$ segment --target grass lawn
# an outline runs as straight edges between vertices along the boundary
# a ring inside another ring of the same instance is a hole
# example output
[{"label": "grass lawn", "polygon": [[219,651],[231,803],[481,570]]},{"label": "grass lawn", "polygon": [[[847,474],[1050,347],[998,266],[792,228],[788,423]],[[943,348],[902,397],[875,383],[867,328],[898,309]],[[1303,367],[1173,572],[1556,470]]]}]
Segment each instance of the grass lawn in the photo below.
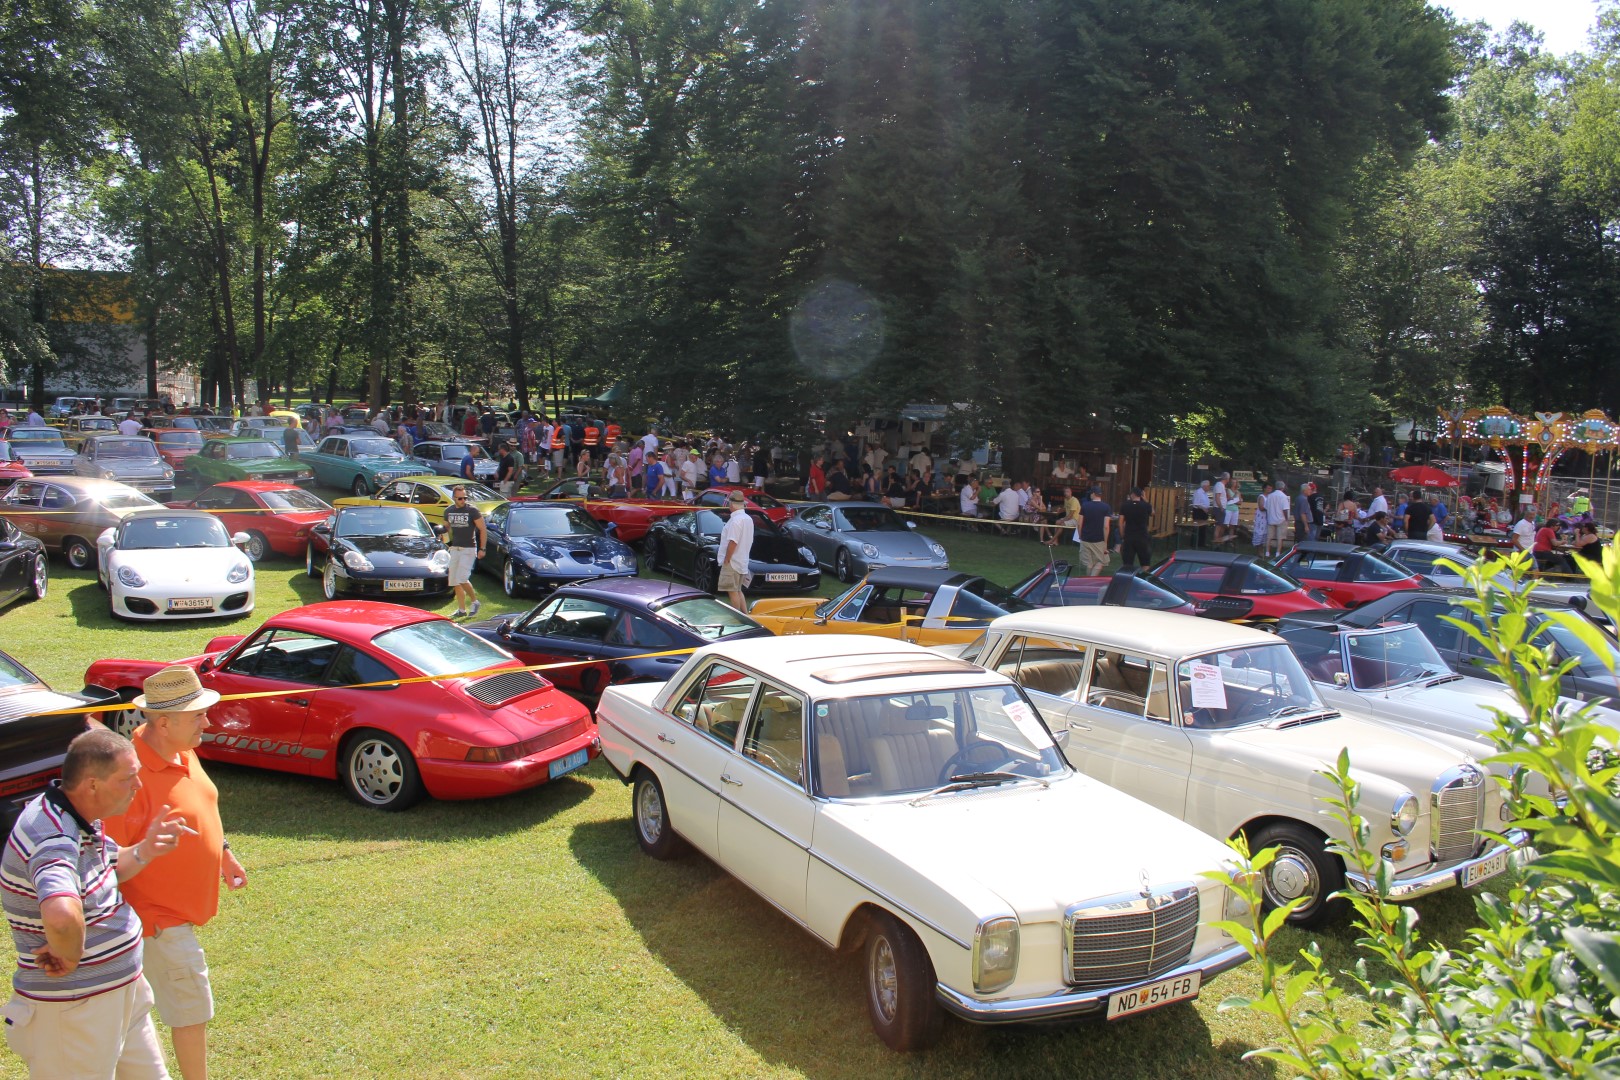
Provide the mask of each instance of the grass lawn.
[{"label": "grass lawn", "polygon": [[[631,833],[628,790],[600,765],[514,798],[479,802],[427,803],[395,816],[349,804],[336,783],[212,764],[227,828],[251,878],[247,890],[223,897],[220,915],[204,932],[219,1012],[211,1031],[215,1076],[257,1078],[330,1077],[680,1076],[1225,1078],[1274,1076],[1273,1067],[1239,1060],[1278,1033],[1253,1013],[1217,1010],[1224,996],[1257,992],[1257,975],[1248,967],[1221,976],[1194,1005],[1170,1007],[1126,1021],[991,1030],[950,1021],[936,1050],[910,1058],[890,1054],[869,1031],[857,965],[821,946],[702,857],[661,864],[641,856]],[[169,658],[197,652],[211,635],[245,632],[275,612],[319,600],[318,583],[290,561],[273,559],[259,567],[256,614],[246,619],[148,627],[111,623],[92,574],[71,572],[57,559],[49,598],[0,612],[0,642],[57,687],[77,688],[89,661],[106,656]],[[924,527],[951,550],[954,565],[1009,584],[1044,561],[1048,550],[1032,541],[967,534],[933,521]],[[1456,943],[1473,915],[1470,897],[1450,891],[1419,902],[1425,926],[1445,943]],[[1050,822],[1053,858],[1085,859],[1087,834],[1111,822]],[[1343,929],[1318,937],[1332,967],[1352,964],[1353,932]],[[479,577],[487,611],[515,609],[491,578]],[[16,1057],[0,1053],[0,1078],[24,1074]]]}]

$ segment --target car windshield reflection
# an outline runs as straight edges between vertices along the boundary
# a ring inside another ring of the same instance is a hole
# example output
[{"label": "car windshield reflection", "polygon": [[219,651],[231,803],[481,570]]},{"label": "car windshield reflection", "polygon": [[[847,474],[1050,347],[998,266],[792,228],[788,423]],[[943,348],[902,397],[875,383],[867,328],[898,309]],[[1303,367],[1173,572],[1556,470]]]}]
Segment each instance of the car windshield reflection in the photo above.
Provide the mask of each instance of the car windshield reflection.
[{"label": "car windshield reflection", "polygon": [[1260,722],[1317,718],[1332,714],[1322,702],[1290,646],[1280,643],[1223,650],[1181,661],[1176,668],[1178,694],[1184,725],[1198,729],[1227,729]]}]

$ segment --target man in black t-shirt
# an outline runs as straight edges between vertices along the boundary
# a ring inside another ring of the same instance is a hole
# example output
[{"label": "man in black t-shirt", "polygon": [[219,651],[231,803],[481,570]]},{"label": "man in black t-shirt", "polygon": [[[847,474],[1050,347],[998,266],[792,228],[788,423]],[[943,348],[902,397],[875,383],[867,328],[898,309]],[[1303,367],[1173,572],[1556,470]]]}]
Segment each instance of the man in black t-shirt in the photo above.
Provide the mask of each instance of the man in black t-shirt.
[{"label": "man in black t-shirt", "polygon": [[452,490],[453,505],[444,511],[444,520],[448,533],[446,541],[450,556],[449,583],[455,591],[458,605],[454,616],[478,615],[481,604],[469,580],[476,561],[485,554],[486,528],[483,516],[477,507],[468,501],[466,487],[457,484]]},{"label": "man in black t-shirt", "polygon": [[1103,501],[1099,489],[1092,488],[1086,501],[1081,504],[1081,519],[1078,531],[1082,560],[1088,576],[1100,576],[1107,567],[1110,557],[1107,545],[1108,533],[1111,520],[1115,515],[1110,505]]},{"label": "man in black t-shirt", "polygon": [[1405,533],[1408,538],[1418,540],[1425,540],[1432,518],[1432,509],[1421,491],[1413,491],[1407,502],[1407,510],[1404,522]]},{"label": "man in black t-shirt", "polygon": [[1119,515],[1123,522],[1121,551],[1123,569],[1131,569],[1139,563],[1144,569],[1151,564],[1151,545],[1149,526],[1153,511],[1152,505],[1143,498],[1143,489],[1133,486]]}]

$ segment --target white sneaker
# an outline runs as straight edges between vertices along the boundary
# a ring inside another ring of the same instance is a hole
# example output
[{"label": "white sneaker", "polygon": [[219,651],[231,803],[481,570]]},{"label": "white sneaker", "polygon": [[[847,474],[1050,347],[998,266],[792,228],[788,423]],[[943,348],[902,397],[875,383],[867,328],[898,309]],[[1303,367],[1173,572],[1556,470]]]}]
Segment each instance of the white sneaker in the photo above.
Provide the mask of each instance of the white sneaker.
[{"label": "white sneaker", "polygon": [[478,615],[481,607],[481,602],[475,599],[471,605],[469,614],[472,616]]}]

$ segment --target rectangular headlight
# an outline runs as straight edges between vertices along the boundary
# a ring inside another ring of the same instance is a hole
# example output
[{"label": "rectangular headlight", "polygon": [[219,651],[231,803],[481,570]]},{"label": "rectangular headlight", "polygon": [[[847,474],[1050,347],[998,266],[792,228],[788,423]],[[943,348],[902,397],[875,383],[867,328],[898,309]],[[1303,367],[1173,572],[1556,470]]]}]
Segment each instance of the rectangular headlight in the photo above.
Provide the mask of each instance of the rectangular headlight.
[{"label": "rectangular headlight", "polygon": [[980,923],[975,933],[973,949],[973,979],[975,990],[980,993],[992,993],[1007,987],[1016,976],[1019,957],[1019,923],[1015,917],[997,917]]}]

